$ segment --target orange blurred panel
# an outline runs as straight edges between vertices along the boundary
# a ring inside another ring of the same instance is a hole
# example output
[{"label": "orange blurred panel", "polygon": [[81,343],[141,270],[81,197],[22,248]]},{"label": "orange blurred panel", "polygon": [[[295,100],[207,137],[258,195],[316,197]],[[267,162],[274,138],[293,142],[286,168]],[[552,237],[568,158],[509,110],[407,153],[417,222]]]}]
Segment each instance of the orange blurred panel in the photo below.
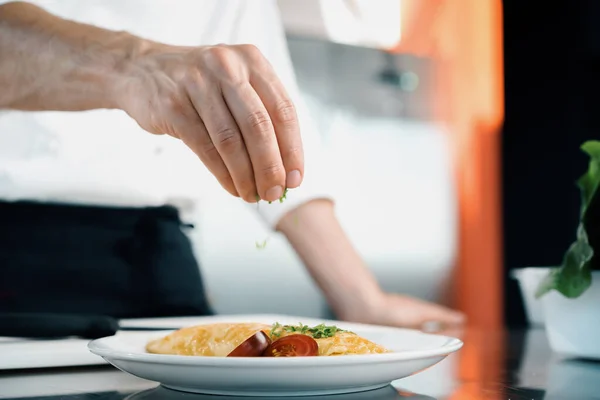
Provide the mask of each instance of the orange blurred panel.
[{"label": "orange blurred panel", "polygon": [[[438,121],[446,127],[451,138],[458,198],[459,232],[458,255],[454,271],[453,294],[453,305],[466,313],[470,325],[489,332],[498,331],[503,325],[503,264],[501,234],[501,194],[500,135],[504,114],[502,34],[502,0],[403,0],[402,17],[402,41],[392,52],[410,53],[431,58],[436,66],[435,91],[432,98]],[[459,380],[466,383],[450,398],[465,400],[478,398],[483,382],[500,378],[502,373],[502,361],[503,341],[501,337],[492,338],[482,334],[472,333],[464,337],[465,345],[458,355],[460,359]]]},{"label": "orange blurred panel", "polygon": [[403,0],[402,16],[403,20],[402,39],[393,52],[411,53],[432,58],[437,70],[435,92],[432,99],[438,120],[446,126],[452,139],[459,204],[459,244],[457,264],[455,270],[454,305],[467,313],[470,322],[478,326],[490,328],[503,326],[503,299],[500,184],[500,131],[504,116],[502,43],[502,0]]},{"label": "orange blurred panel", "polygon": [[426,56],[432,52],[432,47],[434,44],[432,27],[436,24],[437,17],[445,0],[401,0],[401,42],[391,51],[395,52],[408,53]]}]

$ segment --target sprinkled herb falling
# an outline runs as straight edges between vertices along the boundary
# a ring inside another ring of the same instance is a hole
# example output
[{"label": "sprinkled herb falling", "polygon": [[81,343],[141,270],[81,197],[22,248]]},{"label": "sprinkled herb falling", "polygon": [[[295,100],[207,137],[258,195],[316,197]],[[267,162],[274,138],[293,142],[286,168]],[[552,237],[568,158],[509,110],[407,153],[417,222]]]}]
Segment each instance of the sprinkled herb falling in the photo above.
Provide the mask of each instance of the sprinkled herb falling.
[{"label": "sprinkled herb falling", "polygon": [[[263,241],[256,241],[255,244],[256,248],[261,250],[265,248],[267,244],[267,243],[270,239],[270,237],[266,237]],[[279,199],[279,202],[282,203],[286,199],[287,199],[288,188],[285,188],[285,189],[282,195]],[[255,197],[257,201],[257,211],[259,208],[260,200],[261,200],[260,196],[257,194]],[[272,204],[272,200],[267,203]],[[297,218],[296,221],[297,223]]]},{"label": "sprinkled herb falling", "polygon": [[256,244],[256,248],[259,249],[264,249],[266,246],[269,239],[268,237],[261,242],[257,241]]}]

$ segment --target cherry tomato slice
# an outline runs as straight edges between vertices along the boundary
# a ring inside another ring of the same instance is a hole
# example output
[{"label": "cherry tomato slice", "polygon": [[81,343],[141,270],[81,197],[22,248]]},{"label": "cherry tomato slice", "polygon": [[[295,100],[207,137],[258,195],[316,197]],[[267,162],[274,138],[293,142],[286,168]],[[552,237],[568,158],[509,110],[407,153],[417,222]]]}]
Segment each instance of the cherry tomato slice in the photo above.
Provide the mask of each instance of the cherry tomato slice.
[{"label": "cherry tomato slice", "polygon": [[267,348],[263,354],[266,357],[286,357],[309,356],[318,356],[318,344],[312,337],[301,334],[292,334],[294,335],[285,336],[272,342]]},{"label": "cherry tomato slice", "polygon": [[263,332],[259,331],[247,339],[239,345],[232,351],[226,357],[257,357],[261,356],[263,352],[267,349],[271,342],[270,338]]}]

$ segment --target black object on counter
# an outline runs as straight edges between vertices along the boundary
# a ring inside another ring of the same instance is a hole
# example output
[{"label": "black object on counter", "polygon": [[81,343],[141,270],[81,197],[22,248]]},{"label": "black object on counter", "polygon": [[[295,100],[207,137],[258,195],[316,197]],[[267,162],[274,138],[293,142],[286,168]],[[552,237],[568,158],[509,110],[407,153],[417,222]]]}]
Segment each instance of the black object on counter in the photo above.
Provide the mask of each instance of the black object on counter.
[{"label": "black object on counter", "polygon": [[120,330],[135,330],[144,331],[151,330],[155,331],[177,329],[179,328],[151,327],[120,327],[118,320],[109,316],[93,315],[63,314],[43,313],[0,313],[0,336],[5,337],[15,337],[37,339],[52,339],[68,337],[77,337],[87,339],[95,339],[113,335]]}]

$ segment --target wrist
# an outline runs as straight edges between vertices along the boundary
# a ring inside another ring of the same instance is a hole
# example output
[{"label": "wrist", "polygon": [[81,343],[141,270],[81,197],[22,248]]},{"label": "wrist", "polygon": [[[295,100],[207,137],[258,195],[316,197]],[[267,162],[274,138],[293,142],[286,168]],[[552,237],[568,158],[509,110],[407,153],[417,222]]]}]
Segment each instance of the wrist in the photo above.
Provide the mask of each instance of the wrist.
[{"label": "wrist", "polygon": [[105,78],[108,108],[112,108],[127,111],[127,105],[131,97],[135,98],[139,95],[139,91],[146,81],[145,77],[152,71],[159,67],[156,55],[175,51],[172,46],[148,40],[122,32],[115,32],[115,38],[108,49],[110,61],[106,73]]},{"label": "wrist", "polygon": [[354,285],[344,288],[343,293],[344,295],[337,299],[328,299],[337,317],[342,320],[363,323],[370,323],[376,320],[377,313],[381,310],[384,303],[385,294],[376,281],[372,281],[366,282],[362,280]]}]

